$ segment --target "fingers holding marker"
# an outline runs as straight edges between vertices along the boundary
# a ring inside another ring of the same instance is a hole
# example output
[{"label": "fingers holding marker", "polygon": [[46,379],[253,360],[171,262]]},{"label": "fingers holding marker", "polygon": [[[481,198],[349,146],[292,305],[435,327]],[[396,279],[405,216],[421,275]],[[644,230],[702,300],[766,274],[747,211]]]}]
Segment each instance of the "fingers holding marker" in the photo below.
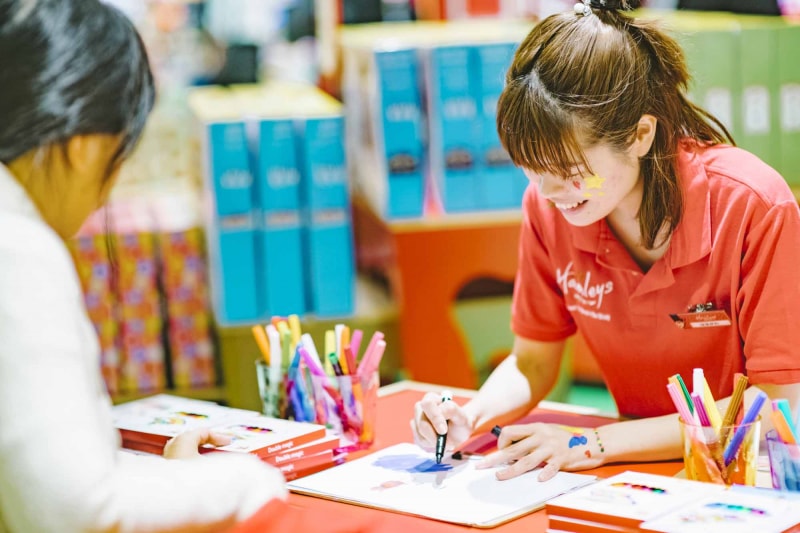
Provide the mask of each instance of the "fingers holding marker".
[{"label": "fingers holding marker", "polygon": [[447,419],[442,408],[443,400],[441,394],[432,393],[428,393],[419,404],[425,417],[429,422],[436,434],[447,433]]},{"label": "fingers holding marker", "polygon": [[[435,455],[435,459],[437,464],[441,463],[446,448],[447,434],[447,424],[446,417],[443,413],[445,420],[443,431],[437,424],[437,431]],[[452,393],[448,390],[444,390],[441,395],[441,403],[444,404],[452,401]]]}]

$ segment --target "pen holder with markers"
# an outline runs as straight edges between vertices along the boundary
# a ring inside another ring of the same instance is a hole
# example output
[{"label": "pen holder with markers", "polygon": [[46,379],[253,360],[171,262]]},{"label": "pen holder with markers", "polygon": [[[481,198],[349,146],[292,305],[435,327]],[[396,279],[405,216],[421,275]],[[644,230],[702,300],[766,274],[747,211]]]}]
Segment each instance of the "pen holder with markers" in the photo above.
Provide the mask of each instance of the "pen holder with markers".
[{"label": "pen holder with markers", "polygon": [[772,483],[773,488],[781,490],[800,492],[800,447],[796,444],[784,442],[776,430],[767,431],[766,438]]},{"label": "pen holder with markers", "polygon": [[378,389],[380,385],[379,372],[375,370],[364,374],[360,373],[339,375],[326,375],[310,374],[313,392],[316,416],[316,423],[323,424],[341,436],[340,449],[346,451],[360,450],[370,447],[374,441]]},{"label": "pen holder with markers", "polygon": [[687,479],[730,485],[734,484],[755,486],[760,435],[760,417],[753,422],[720,427],[717,431],[714,427],[683,423],[683,419],[679,419],[683,441],[683,460]]},{"label": "pen holder with markers", "polygon": [[262,355],[255,363],[258,387],[264,414],[275,417],[322,424],[341,437],[339,451],[350,451],[368,447],[374,442],[377,392],[380,385],[379,368],[386,346],[383,334],[379,331],[374,332],[365,348],[361,349],[363,332],[357,329],[351,332],[345,324],[337,324],[334,329],[325,332],[324,343],[319,351],[311,335],[301,333],[298,316],[293,315],[285,319],[276,316],[265,326],[257,325],[251,328]]}]

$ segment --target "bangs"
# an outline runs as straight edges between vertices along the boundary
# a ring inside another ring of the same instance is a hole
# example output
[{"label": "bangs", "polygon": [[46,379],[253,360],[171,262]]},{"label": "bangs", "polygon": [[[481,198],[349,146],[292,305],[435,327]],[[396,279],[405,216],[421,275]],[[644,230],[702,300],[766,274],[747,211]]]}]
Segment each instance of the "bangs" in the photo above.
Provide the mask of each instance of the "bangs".
[{"label": "bangs", "polygon": [[498,102],[497,111],[497,129],[500,140],[514,164],[538,174],[543,173],[564,177],[574,174],[576,167],[581,165],[588,168],[583,151],[578,141],[578,133],[574,115],[565,111],[544,89],[540,81],[531,79],[537,75],[532,72],[526,76],[509,80]]}]

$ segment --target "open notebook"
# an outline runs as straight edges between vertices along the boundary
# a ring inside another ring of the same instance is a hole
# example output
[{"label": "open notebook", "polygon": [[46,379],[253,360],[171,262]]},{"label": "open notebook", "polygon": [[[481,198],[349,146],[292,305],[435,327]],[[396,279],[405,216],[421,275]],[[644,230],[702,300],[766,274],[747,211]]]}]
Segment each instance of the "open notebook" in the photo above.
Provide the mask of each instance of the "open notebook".
[{"label": "open notebook", "polygon": [[495,477],[496,469],[474,469],[479,457],[469,455],[460,461],[447,456],[441,464],[436,464],[432,453],[423,450],[414,444],[401,443],[333,468],[288,483],[289,489],[294,492],[359,505],[481,528],[490,528],[541,508],[549,499],[595,481],[595,476],[561,472],[547,482],[538,481],[538,470],[504,481],[498,481]]}]

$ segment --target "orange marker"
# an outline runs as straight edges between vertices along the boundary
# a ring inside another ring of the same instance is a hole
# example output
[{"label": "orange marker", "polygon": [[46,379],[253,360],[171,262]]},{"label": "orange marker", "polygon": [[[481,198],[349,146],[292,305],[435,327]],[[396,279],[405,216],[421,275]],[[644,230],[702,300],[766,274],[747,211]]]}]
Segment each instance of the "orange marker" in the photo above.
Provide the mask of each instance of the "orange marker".
[{"label": "orange marker", "polygon": [[257,344],[264,360],[268,365],[270,362],[270,344],[264,328],[260,325],[254,325],[251,329]]}]

